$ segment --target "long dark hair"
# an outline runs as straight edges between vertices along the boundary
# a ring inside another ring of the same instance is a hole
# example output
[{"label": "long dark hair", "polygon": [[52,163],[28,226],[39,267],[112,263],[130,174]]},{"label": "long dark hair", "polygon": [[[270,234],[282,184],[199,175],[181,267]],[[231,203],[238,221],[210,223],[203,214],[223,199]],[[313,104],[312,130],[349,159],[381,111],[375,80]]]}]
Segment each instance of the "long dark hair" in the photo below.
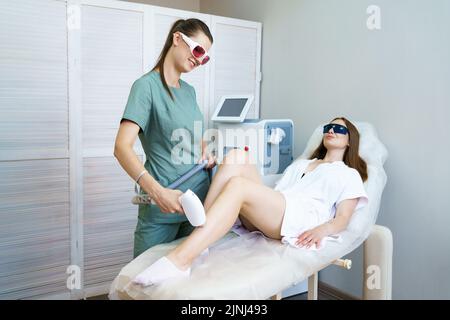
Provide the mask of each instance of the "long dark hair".
[{"label": "long dark hair", "polygon": [[[348,130],[349,138],[349,145],[344,154],[344,158],[343,160],[346,165],[357,170],[359,173],[363,181],[366,181],[368,177],[367,169],[367,165],[365,161],[359,156],[359,144],[360,138],[359,133],[357,129],[350,121],[343,117],[338,117],[329,122],[331,123],[336,120],[340,120],[344,121]],[[322,141],[318,148],[314,151],[310,158],[311,159],[317,158],[318,159],[323,159],[327,152],[322,139]]]},{"label": "long dark hair", "polygon": [[160,74],[161,80],[164,87],[172,99],[174,99],[173,95],[168,86],[164,74],[164,62],[168,52],[172,45],[173,41],[173,34],[176,32],[180,32],[184,34],[189,37],[194,36],[197,32],[201,31],[207,36],[211,43],[213,43],[213,38],[209,29],[207,25],[202,21],[198,19],[193,18],[185,20],[181,19],[176,21],[172,26],[169,32],[167,37],[163,48],[160,54],[157,62],[151,71],[158,69]]}]

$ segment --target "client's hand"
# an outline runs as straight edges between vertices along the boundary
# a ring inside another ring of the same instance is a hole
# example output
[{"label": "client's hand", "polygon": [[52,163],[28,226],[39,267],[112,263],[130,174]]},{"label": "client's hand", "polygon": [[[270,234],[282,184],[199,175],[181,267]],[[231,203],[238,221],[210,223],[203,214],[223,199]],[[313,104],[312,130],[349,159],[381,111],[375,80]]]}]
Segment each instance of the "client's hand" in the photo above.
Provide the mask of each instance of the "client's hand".
[{"label": "client's hand", "polygon": [[311,246],[315,244],[316,248],[320,248],[322,239],[327,236],[329,235],[328,228],[327,224],[323,224],[311,229],[306,231],[299,235],[297,240],[296,243],[299,247],[304,247],[305,245],[307,249],[311,247]]},{"label": "client's hand", "polygon": [[163,213],[173,213],[177,212],[183,214],[184,212],[182,207],[179,201],[180,196],[184,193],[179,190],[174,190],[165,188],[160,192],[159,192],[157,196],[153,199]]}]

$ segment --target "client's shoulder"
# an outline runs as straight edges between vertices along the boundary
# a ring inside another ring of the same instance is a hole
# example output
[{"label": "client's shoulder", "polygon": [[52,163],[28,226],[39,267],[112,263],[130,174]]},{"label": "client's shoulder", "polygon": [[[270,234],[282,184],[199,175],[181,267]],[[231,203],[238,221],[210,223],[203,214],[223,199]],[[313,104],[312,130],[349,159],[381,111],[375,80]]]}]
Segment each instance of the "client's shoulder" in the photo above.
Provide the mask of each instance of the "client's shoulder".
[{"label": "client's shoulder", "polygon": [[342,166],[340,166],[340,174],[341,178],[348,181],[349,180],[360,180],[362,181],[361,175],[359,173],[356,169],[349,166],[343,162],[342,161]]}]

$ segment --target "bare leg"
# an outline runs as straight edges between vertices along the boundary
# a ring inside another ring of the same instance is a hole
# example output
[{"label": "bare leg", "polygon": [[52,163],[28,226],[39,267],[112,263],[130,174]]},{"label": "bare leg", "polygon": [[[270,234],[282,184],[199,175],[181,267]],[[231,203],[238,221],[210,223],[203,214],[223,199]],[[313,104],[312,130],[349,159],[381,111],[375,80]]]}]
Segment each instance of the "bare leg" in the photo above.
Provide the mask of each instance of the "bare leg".
[{"label": "bare leg", "polygon": [[[225,186],[229,179],[237,176],[246,178],[259,184],[263,184],[260,174],[254,164],[250,164],[248,153],[239,149],[235,149],[228,152],[227,154],[215,175],[210,187],[204,203],[205,210],[207,212]],[[253,231],[258,229],[247,220],[243,215],[238,215],[242,223],[248,230]]]},{"label": "bare leg", "polygon": [[226,184],[214,203],[211,206],[207,213],[207,222],[203,227],[197,228],[192,232],[190,236],[166,256],[180,269],[184,270],[188,269],[196,257],[204,250],[227,233],[240,213],[268,237],[276,239],[281,239],[280,232],[285,209],[285,201],[284,197],[281,193],[263,185],[242,177],[232,177]]},{"label": "bare leg", "polygon": [[249,158],[247,152],[237,149],[235,149],[228,152],[222,163],[214,176],[204,203],[205,211],[208,211],[230,178],[236,176],[244,177],[257,183],[262,184],[262,179],[255,165],[249,163]]}]

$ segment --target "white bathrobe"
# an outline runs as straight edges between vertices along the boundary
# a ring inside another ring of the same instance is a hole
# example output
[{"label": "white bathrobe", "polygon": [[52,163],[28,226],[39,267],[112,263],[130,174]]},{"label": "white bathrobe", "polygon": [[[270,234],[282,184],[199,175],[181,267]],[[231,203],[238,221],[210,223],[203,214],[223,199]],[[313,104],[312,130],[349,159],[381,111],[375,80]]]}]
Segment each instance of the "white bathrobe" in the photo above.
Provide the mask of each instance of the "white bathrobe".
[{"label": "white bathrobe", "polygon": [[336,208],[342,200],[359,198],[355,211],[368,204],[368,197],[362,180],[357,170],[349,167],[342,161],[336,161],[332,163],[323,163],[319,165],[312,171],[302,176],[309,164],[315,160],[300,159],[292,163],[285,171],[280,180],[276,183],[275,190],[280,191],[286,199],[286,207],[281,229],[281,236],[288,238],[296,237],[305,231],[315,227],[335,217]]}]

